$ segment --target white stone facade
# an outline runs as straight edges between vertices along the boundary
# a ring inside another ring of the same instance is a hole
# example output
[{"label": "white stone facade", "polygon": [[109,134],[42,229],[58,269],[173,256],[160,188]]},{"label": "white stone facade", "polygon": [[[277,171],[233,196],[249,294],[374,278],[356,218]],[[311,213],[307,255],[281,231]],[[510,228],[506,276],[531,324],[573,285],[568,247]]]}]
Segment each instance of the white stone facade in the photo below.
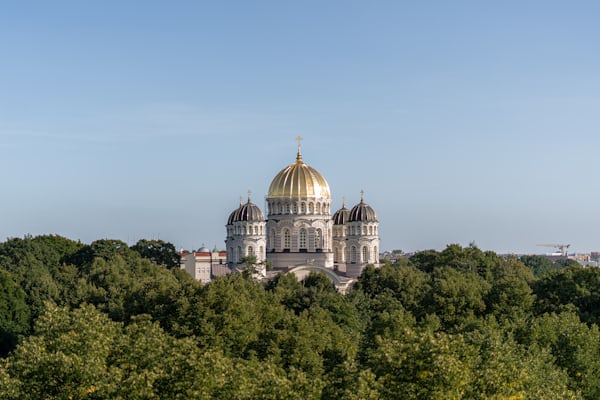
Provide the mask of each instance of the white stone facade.
[{"label": "white stone facade", "polygon": [[275,270],[290,271],[326,270],[344,279],[337,281],[336,286],[347,288],[347,277],[357,277],[367,264],[379,264],[379,247],[378,222],[374,210],[362,201],[350,210],[342,209],[331,216],[331,196],[328,183],[318,171],[304,163],[298,146],[296,162],[281,170],[271,182],[266,200],[267,216],[265,221],[261,210],[249,200],[231,213],[226,227],[227,263],[234,268],[245,255],[256,255],[259,263],[266,260]]}]

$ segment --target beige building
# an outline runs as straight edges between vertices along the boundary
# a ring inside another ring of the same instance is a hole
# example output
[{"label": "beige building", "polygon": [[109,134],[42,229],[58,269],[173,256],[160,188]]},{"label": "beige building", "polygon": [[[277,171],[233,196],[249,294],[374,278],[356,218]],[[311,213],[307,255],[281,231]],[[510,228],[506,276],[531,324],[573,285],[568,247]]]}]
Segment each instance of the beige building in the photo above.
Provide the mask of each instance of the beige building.
[{"label": "beige building", "polygon": [[213,277],[223,275],[226,269],[227,257],[227,253],[224,251],[219,251],[216,249],[210,250],[203,246],[197,251],[180,253],[180,268],[185,270],[195,279],[204,283],[207,283],[211,281]]}]

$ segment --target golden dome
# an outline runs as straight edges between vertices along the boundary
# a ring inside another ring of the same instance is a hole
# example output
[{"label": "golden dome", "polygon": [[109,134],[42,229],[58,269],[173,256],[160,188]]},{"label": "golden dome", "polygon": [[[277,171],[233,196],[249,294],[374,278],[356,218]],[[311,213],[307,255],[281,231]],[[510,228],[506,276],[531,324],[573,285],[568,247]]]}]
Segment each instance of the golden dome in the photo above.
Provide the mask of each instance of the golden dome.
[{"label": "golden dome", "polygon": [[296,162],[290,165],[279,172],[272,181],[268,191],[268,198],[319,198],[330,199],[330,191],[328,183],[322,175],[316,170],[303,162],[299,148]]}]

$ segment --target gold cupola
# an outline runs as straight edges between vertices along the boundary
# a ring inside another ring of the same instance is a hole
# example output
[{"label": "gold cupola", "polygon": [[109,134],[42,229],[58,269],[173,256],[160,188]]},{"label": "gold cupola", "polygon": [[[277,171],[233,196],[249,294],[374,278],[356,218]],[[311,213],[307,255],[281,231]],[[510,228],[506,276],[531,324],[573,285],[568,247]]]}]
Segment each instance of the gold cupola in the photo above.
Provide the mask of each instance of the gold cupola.
[{"label": "gold cupola", "polygon": [[279,172],[271,182],[268,192],[268,198],[306,198],[325,199],[329,200],[331,196],[329,186],[324,177],[316,170],[303,162],[300,147],[300,137],[298,137],[298,151],[295,163],[288,166]]}]

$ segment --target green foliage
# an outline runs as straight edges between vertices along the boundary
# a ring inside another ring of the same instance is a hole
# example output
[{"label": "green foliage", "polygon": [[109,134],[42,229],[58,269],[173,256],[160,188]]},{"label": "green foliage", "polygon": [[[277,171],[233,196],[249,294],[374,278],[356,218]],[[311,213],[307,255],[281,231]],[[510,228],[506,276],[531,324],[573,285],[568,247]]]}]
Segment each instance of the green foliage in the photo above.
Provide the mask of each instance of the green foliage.
[{"label": "green foliage", "polygon": [[[263,285],[238,273],[202,285],[161,257],[174,249],[164,242],[141,241],[131,248],[119,240],[102,239],[86,245],[53,235],[8,240],[0,245],[0,398],[5,399],[339,399],[600,399],[600,334],[597,326],[600,309],[600,270],[577,267],[558,268],[535,277],[544,267],[532,267],[533,260],[506,259],[472,245],[465,248],[452,244],[442,251],[426,251],[379,268],[367,267],[349,294],[339,295],[325,274],[312,273],[301,282],[293,275],[281,275]],[[247,259],[248,266],[256,265],[256,260]]]},{"label": "green foliage", "polygon": [[525,265],[530,268],[536,277],[542,277],[549,272],[555,270],[563,268],[563,266],[552,261],[545,256],[537,255],[525,255],[520,257],[520,261]]},{"label": "green foliage", "polygon": [[30,310],[26,302],[26,297],[25,293],[15,281],[14,275],[4,270],[0,270],[0,356],[6,355],[16,345],[18,335],[25,334],[29,329]]},{"label": "green foliage", "polygon": [[579,266],[559,270],[551,271],[532,286],[537,299],[535,305],[538,313],[552,312],[559,313],[563,311],[572,310],[576,312],[580,319],[590,324],[600,324],[600,269],[596,268],[586,268]]},{"label": "green foliage", "polygon": [[171,243],[166,242],[162,240],[151,240],[141,239],[136,244],[131,247],[132,250],[137,252],[141,257],[146,258],[158,265],[164,266],[168,268],[174,268],[179,267],[180,258],[176,250],[175,246]]},{"label": "green foliage", "polygon": [[481,330],[468,334],[466,339],[468,343],[476,348],[478,355],[475,359],[471,386],[465,397],[472,399],[534,399],[538,400],[553,399],[575,399],[580,398],[576,392],[569,389],[569,378],[565,371],[555,364],[552,356],[547,349],[536,346],[522,346],[515,341],[510,333],[500,328],[493,320],[485,322]]},{"label": "green foliage", "polygon": [[577,315],[571,312],[565,312],[560,314],[546,314],[536,319],[531,326],[529,332],[528,342],[547,349],[554,357],[556,365],[564,369],[571,379],[570,384],[571,388],[575,390],[580,389],[585,399],[600,399],[600,333],[597,325],[588,326],[579,319]]},{"label": "green foliage", "polygon": [[461,335],[450,335],[443,333],[435,333],[429,330],[418,330],[407,328],[402,333],[400,337],[380,338],[377,349],[370,355],[368,365],[376,376],[381,389],[380,394],[382,399],[397,399],[462,398],[469,387],[470,379],[470,374],[476,354],[476,349],[466,344]]}]

